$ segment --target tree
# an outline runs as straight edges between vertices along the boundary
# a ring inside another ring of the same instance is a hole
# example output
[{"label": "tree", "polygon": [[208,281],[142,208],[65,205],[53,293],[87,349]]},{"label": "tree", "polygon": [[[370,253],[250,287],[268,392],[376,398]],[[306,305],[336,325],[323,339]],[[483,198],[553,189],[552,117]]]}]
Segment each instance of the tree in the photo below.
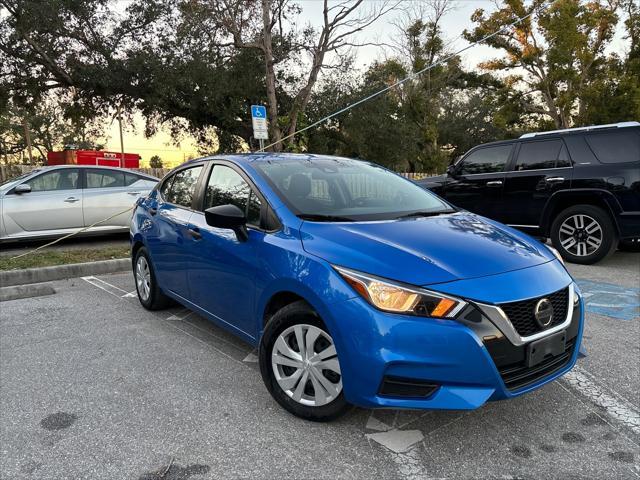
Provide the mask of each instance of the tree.
[{"label": "tree", "polygon": [[150,168],[163,168],[163,162],[161,158],[157,155],[153,155],[152,157],[151,155],[149,162]]},{"label": "tree", "polygon": [[524,0],[509,0],[489,16],[480,8],[471,16],[476,25],[474,29],[463,34],[468,41],[476,41],[525,15],[532,13],[530,17],[487,40],[487,44],[501,51],[503,55],[481,65],[491,72],[503,72],[507,75],[505,79],[517,94],[517,100],[522,111],[531,114],[537,114],[550,119],[556,128],[567,128],[576,123],[582,123],[588,118],[586,114],[595,95],[589,93],[595,85],[603,82],[611,70],[606,66],[609,62],[605,50],[614,34],[618,19],[619,0],[595,0],[588,2],[577,0],[558,0],[548,3],[544,0],[534,0],[525,4]]},{"label": "tree", "polygon": [[[273,148],[277,151],[282,149],[281,138],[293,136],[311,98],[313,90],[321,72],[328,68],[344,68],[348,63],[348,57],[344,52],[351,48],[363,45],[355,42],[354,35],[370,26],[399,5],[399,1],[384,0],[377,2],[367,11],[362,10],[364,0],[342,1],[330,7],[328,0],[323,0],[322,23],[319,31],[308,26],[298,32],[288,20],[301,11],[288,0],[261,0],[259,4],[250,0],[226,0],[213,3],[213,18],[218,18],[230,36],[233,46],[240,49],[249,49],[259,53],[264,60],[264,72],[271,142],[276,142]],[[287,67],[287,62],[299,60],[297,67],[303,66],[302,73],[293,79],[283,74]],[[279,97],[279,93],[289,89],[291,98],[284,102]],[[294,141],[290,138],[286,143],[291,149]],[[303,53],[308,56],[305,64]],[[283,109],[288,114],[281,116]]]}]

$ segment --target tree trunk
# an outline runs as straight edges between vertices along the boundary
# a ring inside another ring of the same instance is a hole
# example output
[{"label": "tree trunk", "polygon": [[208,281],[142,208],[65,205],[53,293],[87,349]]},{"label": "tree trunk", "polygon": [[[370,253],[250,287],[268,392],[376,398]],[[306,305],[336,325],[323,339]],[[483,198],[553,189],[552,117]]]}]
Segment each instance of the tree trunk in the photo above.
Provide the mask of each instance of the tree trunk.
[{"label": "tree trunk", "polygon": [[32,149],[32,145],[30,131],[26,116],[24,116],[23,119],[23,124],[25,140],[26,145],[29,159],[29,164],[33,164]]},{"label": "tree trunk", "polygon": [[277,152],[282,151],[282,145],[280,142],[282,135],[278,123],[278,109],[276,91],[276,79],[275,75],[272,48],[271,15],[271,0],[262,0],[263,34],[263,40],[265,64],[265,72],[268,106],[269,128],[271,135],[271,142],[278,142],[271,148]]}]

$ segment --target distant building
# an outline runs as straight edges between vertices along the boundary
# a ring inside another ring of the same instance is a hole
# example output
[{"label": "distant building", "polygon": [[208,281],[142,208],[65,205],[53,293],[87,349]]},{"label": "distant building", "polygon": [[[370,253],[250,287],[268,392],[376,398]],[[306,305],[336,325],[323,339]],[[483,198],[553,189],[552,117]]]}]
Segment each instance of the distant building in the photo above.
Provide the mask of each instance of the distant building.
[{"label": "distant building", "polygon": [[112,152],[69,148],[62,151],[55,152],[51,151],[47,153],[47,165],[61,165],[66,164],[89,165],[97,165],[114,167],[133,168],[139,168],[140,155],[133,153],[124,153],[124,159],[123,154],[116,152]]}]

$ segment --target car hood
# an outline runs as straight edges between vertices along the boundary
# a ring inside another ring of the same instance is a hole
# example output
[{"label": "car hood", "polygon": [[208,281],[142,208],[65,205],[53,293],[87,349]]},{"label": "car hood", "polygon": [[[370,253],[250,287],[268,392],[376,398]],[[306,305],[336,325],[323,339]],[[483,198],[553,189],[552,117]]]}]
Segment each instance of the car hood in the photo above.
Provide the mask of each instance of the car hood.
[{"label": "car hood", "polygon": [[552,253],[543,245],[518,231],[488,219],[465,212],[437,216],[376,222],[336,223],[304,222],[300,227],[304,250],[333,264],[415,285],[426,285],[498,274],[542,264],[555,259]]},{"label": "car hood", "polygon": [[416,181],[417,184],[424,188],[428,189],[440,186],[446,183],[447,177],[446,175],[438,175],[424,178]]}]

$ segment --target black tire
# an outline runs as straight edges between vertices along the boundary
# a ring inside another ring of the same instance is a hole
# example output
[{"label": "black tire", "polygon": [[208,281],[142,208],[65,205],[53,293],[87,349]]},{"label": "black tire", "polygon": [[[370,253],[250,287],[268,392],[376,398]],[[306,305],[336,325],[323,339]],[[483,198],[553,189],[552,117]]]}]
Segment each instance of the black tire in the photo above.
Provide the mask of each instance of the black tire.
[{"label": "black tire", "polygon": [[[566,261],[579,264],[594,264],[604,259],[614,251],[618,244],[617,231],[609,215],[601,208],[591,205],[577,205],[568,208],[559,213],[552,223],[550,235],[552,243]],[[582,216],[582,227],[588,226],[595,222],[599,228],[592,233],[588,232],[586,228],[575,228],[577,216]],[[584,240],[585,236],[589,236],[593,234],[596,238],[599,234],[600,244],[596,247]],[[574,233],[569,234],[566,226],[574,229]],[[576,242],[572,244],[569,237],[573,237]],[[563,239],[567,247],[563,246]]]},{"label": "black tire", "polygon": [[640,252],[640,239],[637,239],[633,240],[623,240],[619,242],[618,249],[622,251],[629,252]]},{"label": "black tire", "polygon": [[[151,260],[145,247],[141,247],[136,253],[132,263],[134,279],[139,300],[143,307],[148,310],[158,310],[166,308],[172,303],[170,298],[165,295],[159,287],[157,283],[154,269]],[[148,295],[145,295],[144,288],[139,285],[137,269],[138,263],[142,257],[147,262],[149,273],[149,291]],[[140,291],[142,287],[143,292]]]},{"label": "black tire", "polygon": [[[278,403],[289,412],[304,419],[319,422],[330,421],[346,413],[352,406],[345,400],[343,391],[327,404],[319,406],[303,405],[287,394],[277,381],[271,359],[275,343],[279,336],[288,329],[296,325],[304,325],[317,327],[330,337],[327,328],[313,309],[305,301],[298,301],[282,308],[271,318],[266,327],[260,343],[259,352],[259,362],[262,378],[269,392]],[[309,379],[307,384],[312,383]],[[313,384],[309,388],[313,389]]]}]

